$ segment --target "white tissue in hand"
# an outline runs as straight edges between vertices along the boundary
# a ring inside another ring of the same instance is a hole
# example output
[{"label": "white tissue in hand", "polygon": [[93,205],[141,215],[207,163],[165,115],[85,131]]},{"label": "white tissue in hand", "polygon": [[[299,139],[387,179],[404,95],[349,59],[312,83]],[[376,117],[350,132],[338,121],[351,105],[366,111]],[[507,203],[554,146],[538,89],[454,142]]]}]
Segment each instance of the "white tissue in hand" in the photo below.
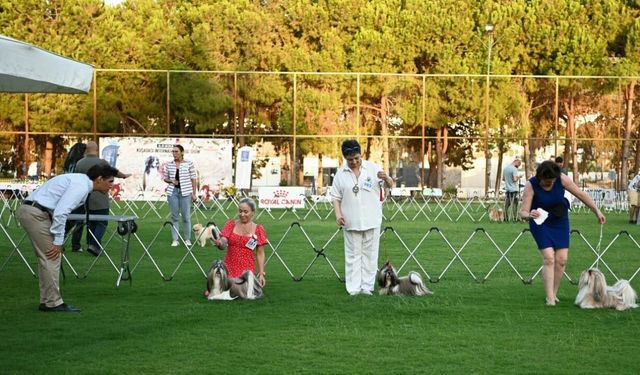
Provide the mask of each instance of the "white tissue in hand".
[{"label": "white tissue in hand", "polygon": [[537,225],[541,225],[547,218],[549,214],[547,211],[541,208],[537,208],[536,210],[539,214],[539,216],[538,217],[534,219],[534,221]]}]

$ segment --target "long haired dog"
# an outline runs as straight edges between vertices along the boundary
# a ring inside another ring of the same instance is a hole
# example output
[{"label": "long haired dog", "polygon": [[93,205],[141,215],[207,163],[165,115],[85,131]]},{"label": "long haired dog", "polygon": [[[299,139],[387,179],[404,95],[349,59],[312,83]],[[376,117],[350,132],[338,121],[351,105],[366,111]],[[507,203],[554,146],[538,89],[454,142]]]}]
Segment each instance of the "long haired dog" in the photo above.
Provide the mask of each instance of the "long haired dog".
[{"label": "long haired dog", "polygon": [[210,300],[232,300],[237,298],[250,300],[262,298],[264,296],[262,288],[259,282],[251,270],[244,271],[239,278],[230,278],[225,264],[221,261],[217,259],[212,265],[209,271],[207,279],[207,289],[204,295]]},{"label": "long haired dog", "polygon": [[388,260],[379,271],[377,276],[378,284],[380,288],[379,293],[381,295],[421,296],[433,294],[425,285],[419,273],[412,271],[406,276],[402,277],[398,277],[397,273]]},{"label": "long haired dog", "polygon": [[614,308],[617,310],[623,310],[637,307],[636,300],[637,296],[636,293],[627,280],[620,280],[612,286],[607,286],[604,274],[596,268],[592,268],[581,273],[578,286],[579,290],[575,300],[575,304],[584,309],[601,308]]},{"label": "long haired dog", "polygon": [[489,221],[494,222],[503,222],[505,221],[505,217],[504,210],[501,208],[492,207],[488,209],[488,211]]},{"label": "long haired dog", "polygon": [[198,223],[193,225],[193,230],[196,236],[196,238],[202,248],[205,246],[208,240],[214,241],[219,238],[219,229],[214,225],[210,225],[206,227]]}]

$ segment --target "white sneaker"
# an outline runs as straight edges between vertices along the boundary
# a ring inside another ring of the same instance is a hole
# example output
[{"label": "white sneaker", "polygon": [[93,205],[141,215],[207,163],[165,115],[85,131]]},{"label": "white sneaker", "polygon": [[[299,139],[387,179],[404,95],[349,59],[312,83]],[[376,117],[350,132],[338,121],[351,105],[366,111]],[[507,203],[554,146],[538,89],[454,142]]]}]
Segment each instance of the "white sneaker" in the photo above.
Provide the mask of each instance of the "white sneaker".
[{"label": "white sneaker", "polygon": [[191,247],[192,245],[192,244],[190,240],[186,240],[185,243],[185,244],[187,247]]},{"label": "white sneaker", "polygon": [[179,243],[177,240],[173,240],[175,241],[172,241],[171,245],[172,247],[176,247],[180,244]]}]

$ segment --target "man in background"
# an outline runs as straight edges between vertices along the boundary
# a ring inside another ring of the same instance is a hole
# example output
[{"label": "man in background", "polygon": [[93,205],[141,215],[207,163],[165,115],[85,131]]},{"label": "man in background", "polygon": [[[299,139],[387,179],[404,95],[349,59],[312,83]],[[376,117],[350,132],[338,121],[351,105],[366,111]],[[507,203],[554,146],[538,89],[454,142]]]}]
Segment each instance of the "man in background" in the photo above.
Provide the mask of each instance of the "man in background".
[{"label": "man in background", "polygon": [[519,181],[521,177],[518,170],[521,164],[520,158],[516,157],[514,161],[505,167],[503,171],[503,179],[505,186],[505,207],[504,209],[506,221],[518,221],[517,216],[517,211],[519,196],[519,188],[520,190]]},{"label": "man in background", "polygon": [[[98,147],[97,143],[93,141],[89,141],[86,145],[85,156],[76,163],[74,172],[86,174],[91,168],[97,165],[103,166],[110,166],[107,161],[99,158]],[[101,241],[108,225],[108,221],[89,221],[87,225],[88,229],[87,236],[87,251],[97,257],[101,252]],[[96,191],[90,195],[86,205],[88,209],[89,214],[98,215],[109,215],[110,205],[110,198],[108,192]],[[75,223],[74,231],[72,235],[72,251],[81,251],[81,242],[83,231],[83,222],[79,221]],[[85,205],[79,207],[72,213],[81,214],[86,214]],[[124,178],[132,176],[119,171],[115,177]]]}]

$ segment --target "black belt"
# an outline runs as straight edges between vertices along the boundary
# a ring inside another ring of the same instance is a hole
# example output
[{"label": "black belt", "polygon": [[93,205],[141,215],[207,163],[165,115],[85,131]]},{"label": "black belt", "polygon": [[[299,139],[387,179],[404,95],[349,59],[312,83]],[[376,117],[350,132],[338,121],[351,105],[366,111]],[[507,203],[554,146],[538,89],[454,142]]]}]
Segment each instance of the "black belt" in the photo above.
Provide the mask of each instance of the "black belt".
[{"label": "black belt", "polygon": [[49,215],[51,214],[51,210],[43,206],[37,202],[28,200],[24,200],[22,203],[22,204],[31,206],[41,210],[42,211],[48,213]]}]

